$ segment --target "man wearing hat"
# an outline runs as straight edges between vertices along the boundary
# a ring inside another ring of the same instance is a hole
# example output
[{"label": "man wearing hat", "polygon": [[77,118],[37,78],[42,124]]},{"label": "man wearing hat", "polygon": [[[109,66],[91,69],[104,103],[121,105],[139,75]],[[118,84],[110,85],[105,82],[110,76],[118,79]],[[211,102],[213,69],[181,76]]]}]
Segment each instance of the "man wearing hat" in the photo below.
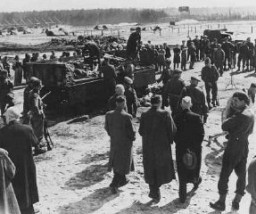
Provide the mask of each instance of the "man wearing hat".
[{"label": "man wearing hat", "polygon": [[114,66],[110,65],[109,60],[110,59],[104,59],[104,61],[101,67],[100,68],[100,75],[102,72],[103,76],[103,81],[104,85],[105,97],[106,101],[114,94],[116,83],[116,79],[117,77]]},{"label": "man wearing hat", "polygon": [[4,115],[6,120],[7,125],[0,130],[0,147],[8,151],[10,159],[12,160],[16,168],[16,173],[12,181],[13,186],[16,197],[20,208],[21,214],[35,214],[33,204],[39,201],[36,177],[36,167],[33,159],[32,152],[32,145],[38,144],[38,141],[31,127],[19,123],[19,118],[21,115],[15,107],[11,107],[6,111]]},{"label": "man wearing hat", "polygon": [[[29,95],[29,99],[28,97],[29,103],[29,110],[28,115],[29,113],[31,125],[38,140],[39,143],[39,145],[42,140],[44,135],[44,122],[45,118],[44,109],[44,105],[42,100],[40,96],[40,91],[42,87],[41,80],[40,80],[37,78],[33,78],[32,87],[32,89]],[[46,152],[38,147],[40,146],[37,146],[35,150],[35,154],[39,154],[44,152]]]},{"label": "man wearing hat", "polygon": [[226,198],[228,191],[228,183],[230,175],[234,170],[238,178],[236,185],[235,197],[232,202],[232,210],[238,210],[241,199],[245,193],[246,179],[246,167],[248,152],[248,145],[249,143],[248,138],[250,134],[252,134],[254,126],[254,115],[248,107],[249,103],[250,103],[249,98],[245,93],[241,92],[235,92],[232,97],[232,107],[234,111],[233,115],[224,120],[222,124],[222,130],[228,132],[228,142],[226,147],[224,153],[222,161],[222,167],[218,184],[219,195],[219,199],[214,203],[210,203],[210,206],[214,209],[221,211],[224,211],[226,206],[225,205]]},{"label": "man wearing hat", "polygon": [[138,51],[140,47],[139,48],[141,41],[141,28],[139,27],[137,27],[135,32],[131,33],[127,42],[127,48],[126,50],[127,58],[135,59],[137,56]]},{"label": "man wearing hat", "polygon": [[[205,66],[202,68],[201,75],[202,80],[205,82],[206,97],[207,101],[209,110],[210,109],[212,108],[211,104],[211,102],[214,107],[219,104],[218,103],[217,97],[218,91],[217,83],[219,76],[216,66],[212,65],[211,62],[210,58],[207,57],[205,60]],[[212,100],[210,97],[210,92],[212,92]]]},{"label": "man wearing hat", "polygon": [[182,98],[188,96],[191,98],[192,104],[191,111],[195,113],[200,115],[203,122],[205,122],[207,121],[208,113],[208,108],[206,104],[205,97],[205,96],[202,90],[197,87],[200,80],[198,77],[194,76],[191,77],[190,85],[183,88],[182,94],[180,102],[181,104]]},{"label": "man wearing hat", "polygon": [[[217,45],[217,49],[214,53],[214,56],[213,56],[215,64],[216,67],[220,74],[221,77],[223,74],[223,69],[225,58],[225,53],[221,46],[221,44],[219,44]],[[230,63],[230,67],[231,69],[231,65]]]},{"label": "man wearing hat", "polygon": [[168,111],[161,109],[162,100],[160,95],[156,95],[151,98],[151,102],[152,106],[149,110],[141,115],[141,121],[139,129],[139,132],[142,137],[143,158],[144,174],[145,180],[148,184],[150,189],[149,196],[151,198],[157,203],[160,199],[160,189],[161,185],[168,183],[174,179],[175,179],[175,174],[172,156],[171,146],[176,131],[176,127],[173,121],[172,117]]},{"label": "man wearing hat", "polygon": [[181,79],[181,75],[182,71],[178,70],[174,70],[173,75],[173,76],[168,82],[164,90],[165,90],[165,96],[169,98],[169,102],[172,113],[172,116],[174,116],[177,112],[179,108],[178,103],[179,105],[180,98],[182,94],[182,90],[184,89],[185,85],[184,81]]},{"label": "man wearing hat", "polygon": [[124,84],[125,90],[124,94],[126,98],[126,102],[129,115],[130,114],[134,117],[136,117],[138,101],[137,95],[135,90],[132,86],[133,82],[131,78],[127,77],[125,77],[124,80]]},{"label": "man wearing hat", "polygon": [[132,169],[132,165],[134,169],[132,154],[132,150],[133,142],[135,139],[135,130],[132,123],[132,116],[124,111],[125,105],[125,96],[118,96],[116,99],[116,109],[106,113],[105,122],[105,129],[110,137],[110,143],[109,166],[109,172],[113,169],[114,175],[112,182],[110,186],[112,193],[116,194],[118,187],[122,186],[128,183],[126,176]]},{"label": "man wearing hat", "polygon": [[6,70],[2,70],[1,72],[0,70],[0,102],[1,114],[3,115],[5,111],[6,105],[8,100],[7,96],[13,89],[13,85],[11,81],[9,80],[8,76],[8,72]]},{"label": "man wearing hat", "polygon": [[[200,176],[201,160],[201,154],[202,150],[201,145],[203,141],[204,137],[204,129],[202,121],[200,115],[196,114],[191,111],[192,104],[191,97],[186,96],[182,98],[181,105],[182,111],[175,116],[174,120],[177,127],[177,132],[175,136],[174,140],[176,144],[176,157],[177,169],[179,177],[179,194],[180,202],[183,203],[185,202],[187,194],[187,190],[186,185],[188,183],[194,183],[194,190],[197,189],[202,180]],[[184,156],[188,150],[195,154],[194,167],[189,168],[184,164],[183,159]]]}]

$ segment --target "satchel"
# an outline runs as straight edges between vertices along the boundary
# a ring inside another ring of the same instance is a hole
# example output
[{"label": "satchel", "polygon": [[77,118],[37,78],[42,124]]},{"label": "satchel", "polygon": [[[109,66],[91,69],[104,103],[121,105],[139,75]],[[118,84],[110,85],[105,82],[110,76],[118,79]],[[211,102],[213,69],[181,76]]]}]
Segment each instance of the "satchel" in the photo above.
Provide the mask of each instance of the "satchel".
[{"label": "satchel", "polygon": [[197,158],[195,152],[191,151],[192,150],[187,149],[187,152],[183,155],[182,159],[183,163],[186,167],[187,169],[192,170],[196,168],[197,164]]}]

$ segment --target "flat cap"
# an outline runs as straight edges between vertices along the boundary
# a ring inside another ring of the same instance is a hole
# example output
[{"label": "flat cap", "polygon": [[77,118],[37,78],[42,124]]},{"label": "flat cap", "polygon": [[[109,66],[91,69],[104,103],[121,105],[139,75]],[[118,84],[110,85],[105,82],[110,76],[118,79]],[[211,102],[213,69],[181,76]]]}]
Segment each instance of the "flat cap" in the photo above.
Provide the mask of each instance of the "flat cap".
[{"label": "flat cap", "polygon": [[191,80],[195,80],[200,82],[201,81],[198,77],[194,76],[191,76]]}]

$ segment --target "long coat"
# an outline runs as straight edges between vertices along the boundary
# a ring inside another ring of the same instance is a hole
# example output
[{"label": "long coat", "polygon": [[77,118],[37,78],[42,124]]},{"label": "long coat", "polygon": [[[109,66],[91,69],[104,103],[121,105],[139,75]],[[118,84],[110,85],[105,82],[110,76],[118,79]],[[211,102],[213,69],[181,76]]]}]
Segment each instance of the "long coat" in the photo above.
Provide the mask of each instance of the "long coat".
[{"label": "long coat", "polygon": [[139,132],[142,137],[143,155],[143,159],[144,173],[145,181],[150,185],[155,185],[159,186],[163,184],[168,183],[175,178],[175,174],[173,162],[171,149],[171,145],[173,142],[173,138],[176,131],[176,127],[170,114],[168,111],[162,110],[153,107],[141,115],[141,121],[140,125]]},{"label": "long coat", "polygon": [[0,154],[0,213],[3,214],[20,214],[20,210],[19,207],[13,188],[11,181],[13,178],[15,174],[15,167],[11,160],[9,158],[6,151],[5,151],[1,149]]},{"label": "long coat", "polygon": [[135,139],[135,130],[132,124],[132,116],[123,110],[117,109],[112,111],[107,112],[105,122],[105,128],[107,132],[110,137],[110,144],[109,167],[109,171],[113,170],[118,173],[124,175],[129,173],[132,168],[132,161],[133,163],[132,154],[132,146]]},{"label": "long coat", "polygon": [[10,158],[14,164],[16,168],[16,174],[12,182],[13,186],[19,205],[20,209],[28,208],[35,203],[39,201],[38,191],[36,179],[36,169],[32,154],[32,145],[37,143],[37,139],[33,132],[32,128],[26,125],[19,124],[18,122],[12,122],[0,130],[0,146],[8,151]]},{"label": "long coat", "polygon": [[[201,166],[201,146],[204,136],[204,129],[202,121],[200,115],[196,114],[189,110],[184,110],[178,114],[174,119],[175,123],[177,127],[177,132],[175,136],[176,150],[176,155],[177,169],[179,177],[179,180],[186,182],[184,183],[194,182],[198,180]],[[191,170],[187,169],[182,160],[184,154],[186,153],[187,149],[191,150],[191,151],[195,152],[197,159],[197,165],[195,169]]]}]

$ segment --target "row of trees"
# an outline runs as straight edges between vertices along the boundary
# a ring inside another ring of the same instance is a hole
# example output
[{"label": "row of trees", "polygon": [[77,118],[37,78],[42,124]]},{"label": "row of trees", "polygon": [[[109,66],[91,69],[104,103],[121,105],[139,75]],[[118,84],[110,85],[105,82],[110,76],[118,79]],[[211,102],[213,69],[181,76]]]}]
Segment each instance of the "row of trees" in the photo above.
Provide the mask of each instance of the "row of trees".
[{"label": "row of trees", "polygon": [[143,23],[156,22],[163,18],[169,16],[163,10],[143,9],[145,10],[129,9],[101,9],[87,10],[81,9],[83,10],[72,10],[50,11],[44,11],[20,12],[4,13],[0,13],[0,24],[12,23],[16,22],[21,23],[23,22],[31,24],[31,22],[35,23],[42,22],[46,22],[60,20],[64,24],[68,24],[76,26],[80,26],[100,24],[115,24],[123,22],[136,22]]}]

